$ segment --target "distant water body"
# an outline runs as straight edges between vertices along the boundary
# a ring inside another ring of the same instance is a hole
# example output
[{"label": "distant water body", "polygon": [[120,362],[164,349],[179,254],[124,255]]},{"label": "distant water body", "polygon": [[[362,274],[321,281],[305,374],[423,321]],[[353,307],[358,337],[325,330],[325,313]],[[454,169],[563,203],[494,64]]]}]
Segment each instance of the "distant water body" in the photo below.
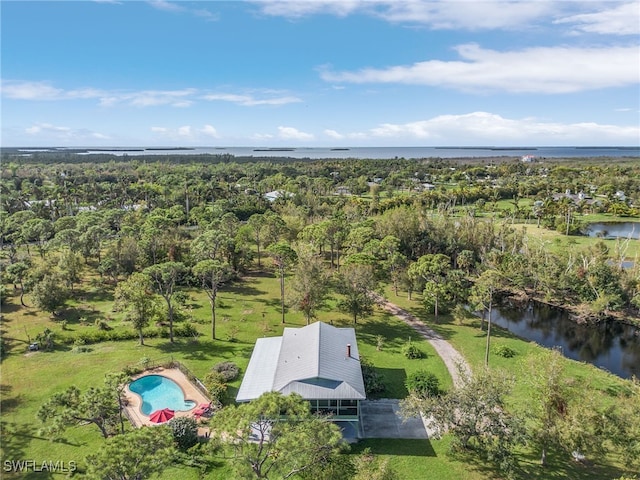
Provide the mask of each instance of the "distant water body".
[{"label": "distant water body", "polygon": [[[135,156],[140,155],[199,155],[204,154],[223,155],[227,154],[237,157],[255,157],[259,158],[286,157],[298,159],[321,159],[326,158],[349,159],[388,159],[399,158],[412,159],[435,158],[458,158],[519,157],[532,156],[539,159],[550,158],[635,157],[640,157],[640,147],[477,147],[364,147],[342,148],[289,148],[233,147],[155,148],[144,147],[128,148],[114,148],[95,149],[67,149],[83,154],[106,154]],[[43,150],[29,149],[21,149],[22,153]],[[66,149],[49,149],[49,151]]]}]

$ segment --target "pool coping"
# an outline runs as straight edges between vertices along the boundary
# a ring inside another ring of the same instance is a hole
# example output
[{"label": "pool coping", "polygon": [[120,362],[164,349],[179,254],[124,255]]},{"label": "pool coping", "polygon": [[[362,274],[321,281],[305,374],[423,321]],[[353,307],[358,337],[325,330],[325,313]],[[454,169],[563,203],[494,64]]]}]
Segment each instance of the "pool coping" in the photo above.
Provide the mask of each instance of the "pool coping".
[{"label": "pool coping", "polygon": [[185,411],[175,411],[175,417],[192,417],[195,409],[202,403],[210,403],[210,400],[201,393],[186,376],[183,372],[176,368],[169,369],[162,367],[158,367],[146,371],[140,374],[133,376],[124,391],[124,396],[127,402],[124,408],[135,427],[163,425],[151,421],[149,417],[141,412],[142,399],[139,394],[132,392],[129,388],[129,383],[142,377],[152,375],[160,375],[172,380],[182,389],[185,400],[192,400],[196,403],[193,408]]}]

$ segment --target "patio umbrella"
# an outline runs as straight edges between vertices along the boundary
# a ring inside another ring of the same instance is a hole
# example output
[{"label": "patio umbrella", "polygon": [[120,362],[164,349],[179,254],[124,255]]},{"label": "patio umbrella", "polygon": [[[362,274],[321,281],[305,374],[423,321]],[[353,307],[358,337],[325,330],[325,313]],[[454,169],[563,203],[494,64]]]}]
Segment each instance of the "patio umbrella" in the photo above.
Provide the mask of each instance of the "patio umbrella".
[{"label": "patio umbrella", "polygon": [[150,421],[156,423],[163,423],[168,421],[173,418],[175,414],[174,410],[168,408],[164,408],[164,409],[153,411],[149,417]]}]

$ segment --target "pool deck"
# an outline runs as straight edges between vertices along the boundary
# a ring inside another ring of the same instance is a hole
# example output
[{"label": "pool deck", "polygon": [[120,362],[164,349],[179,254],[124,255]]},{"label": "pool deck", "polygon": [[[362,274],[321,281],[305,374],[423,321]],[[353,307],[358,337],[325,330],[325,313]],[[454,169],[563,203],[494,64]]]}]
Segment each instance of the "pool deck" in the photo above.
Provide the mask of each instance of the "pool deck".
[{"label": "pool deck", "polygon": [[[193,400],[195,403],[195,407],[187,411],[175,411],[175,417],[192,417],[194,411],[200,403],[210,403],[210,400],[202,394],[178,368],[167,369],[159,367],[151,370],[148,370],[141,374],[132,377],[132,381],[141,377],[151,375],[161,375],[170,379],[177,383],[183,391],[186,400]],[[128,404],[124,407],[136,427],[147,426],[155,426],[159,424],[150,421],[149,416],[145,415],[141,412],[141,408],[142,400],[140,396],[130,391],[128,384],[124,391]],[[200,426],[199,431],[204,437],[208,431],[208,428]]]}]

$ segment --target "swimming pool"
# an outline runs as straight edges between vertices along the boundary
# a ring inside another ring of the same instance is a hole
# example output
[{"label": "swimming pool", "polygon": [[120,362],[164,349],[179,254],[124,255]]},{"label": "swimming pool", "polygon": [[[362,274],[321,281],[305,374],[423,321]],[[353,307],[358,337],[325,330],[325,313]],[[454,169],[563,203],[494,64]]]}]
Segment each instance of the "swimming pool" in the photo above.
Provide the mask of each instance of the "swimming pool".
[{"label": "swimming pool", "polygon": [[184,393],[181,387],[172,380],[161,375],[148,375],[139,378],[129,384],[129,389],[140,396],[142,400],[141,410],[143,414],[148,415],[157,410],[168,408],[177,411],[186,411],[195,407],[196,402],[189,400],[185,400]]}]

